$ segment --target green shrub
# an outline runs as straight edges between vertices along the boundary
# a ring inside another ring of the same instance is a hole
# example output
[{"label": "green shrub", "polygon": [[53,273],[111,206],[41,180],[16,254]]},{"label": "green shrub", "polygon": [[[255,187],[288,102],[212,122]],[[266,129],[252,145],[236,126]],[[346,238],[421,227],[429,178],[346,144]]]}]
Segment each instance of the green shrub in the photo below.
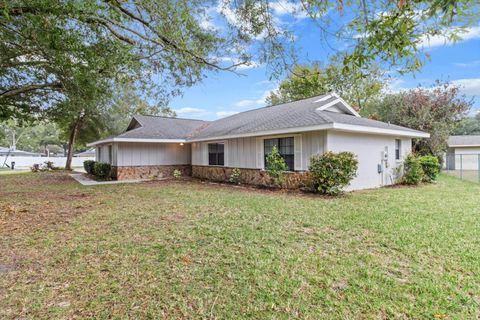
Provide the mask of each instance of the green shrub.
[{"label": "green shrub", "polygon": [[419,159],[416,155],[412,154],[410,154],[405,158],[404,165],[404,170],[403,181],[405,184],[412,185],[417,185],[422,181],[423,177],[423,173],[422,166]]},{"label": "green shrub", "polygon": [[314,190],[324,194],[335,195],[342,193],[344,187],[348,185],[357,174],[358,162],[355,155],[350,152],[343,152],[337,153],[331,152],[327,152],[320,155],[315,155],[310,158],[310,162],[309,171],[311,172],[314,188]]},{"label": "green shrub", "polygon": [[178,179],[182,177],[182,172],[180,170],[176,169],[173,171],[173,174],[174,178]]},{"label": "green shrub", "polygon": [[107,163],[97,162],[95,162],[93,169],[93,174],[97,177],[101,179],[106,179],[110,177],[111,173],[111,165]]},{"label": "green shrub", "polygon": [[92,160],[87,160],[83,162],[83,164],[85,171],[89,174],[93,174],[93,169],[96,162]]},{"label": "green shrub", "polygon": [[234,168],[229,178],[229,182],[235,184],[240,184],[240,179],[241,173],[240,169],[236,168]]},{"label": "green shrub", "polygon": [[288,171],[288,167],[284,159],[279,152],[278,148],[275,146],[273,146],[272,151],[266,157],[266,170],[268,174],[274,181],[274,183],[281,186],[284,180],[286,172]]},{"label": "green shrub", "polygon": [[423,181],[426,182],[431,182],[436,181],[440,172],[440,164],[438,158],[438,157],[431,155],[426,155],[419,158],[420,163],[423,171]]}]

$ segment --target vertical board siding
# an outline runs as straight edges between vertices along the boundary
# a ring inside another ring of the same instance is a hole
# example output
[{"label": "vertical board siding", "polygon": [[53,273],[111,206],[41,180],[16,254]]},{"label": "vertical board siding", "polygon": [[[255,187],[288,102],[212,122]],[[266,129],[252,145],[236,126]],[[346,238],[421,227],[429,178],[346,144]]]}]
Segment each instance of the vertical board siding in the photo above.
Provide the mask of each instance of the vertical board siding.
[{"label": "vertical board siding", "polygon": [[166,144],[168,143],[119,143],[117,147],[116,158],[118,166],[143,166],[166,165],[185,165],[191,163],[191,153],[189,144],[181,145],[174,143]]},{"label": "vertical board siding", "polygon": [[308,170],[310,163],[310,158],[312,155],[321,154],[323,153],[325,149],[324,145],[325,135],[325,131],[316,131],[312,132],[308,132],[302,133],[302,164],[301,166],[302,170]]},{"label": "vertical board siding", "polygon": [[[263,169],[263,140],[267,137],[248,137],[241,138],[222,140],[225,144],[225,167],[231,167],[242,168]],[[324,152],[324,139],[325,133],[320,130],[315,132],[307,132],[299,134],[285,135],[286,136],[294,136],[295,154],[295,169],[302,171],[308,169],[310,155]],[[197,142],[192,144],[192,165],[208,165],[208,142]]]}]

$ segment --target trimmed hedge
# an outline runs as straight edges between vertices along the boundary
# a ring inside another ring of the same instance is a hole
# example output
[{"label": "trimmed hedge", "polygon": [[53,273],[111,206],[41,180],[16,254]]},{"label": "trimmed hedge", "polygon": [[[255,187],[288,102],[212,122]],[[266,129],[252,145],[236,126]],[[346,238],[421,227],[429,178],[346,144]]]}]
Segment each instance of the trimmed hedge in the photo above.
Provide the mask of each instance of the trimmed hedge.
[{"label": "trimmed hedge", "polygon": [[110,177],[111,173],[111,165],[107,163],[97,162],[96,161],[93,167],[93,174],[97,177],[101,179],[106,179]]},{"label": "trimmed hedge", "polygon": [[93,174],[93,170],[95,163],[95,161],[91,160],[88,160],[84,161],[83,165],[85,170],[88,174]]},{"label": "trimmed hedge", "polygon": [[419,161],[423,171],[423,181],[426,182],[431,182],[436,181],[439,175],[440,171],[440,165],[439,161],[437,157],[432,155],[427,155],[419,157]]},{"label": "trimmed hedge", "polygon": [[331,152],[327,152],[320,155],[315,155],[310,158],[310,164],[309,169],[311,173],[315,191],[319,191],[321,193],[331,195],[337,195],[343,192],[343,188],[345,187],[357,176],[358,162],[355,155],[350,152],[343,152],[337,153]]},{"label": "trimmed hedge", "polygon": [[412,185],[418,185],[423,179],[424,174],[423,173],[422,165],[421,165],[419,157],[418,157],[414,154],[410,154],[405,158],[404,165],[404,170],[403,181],[405,184]]}]

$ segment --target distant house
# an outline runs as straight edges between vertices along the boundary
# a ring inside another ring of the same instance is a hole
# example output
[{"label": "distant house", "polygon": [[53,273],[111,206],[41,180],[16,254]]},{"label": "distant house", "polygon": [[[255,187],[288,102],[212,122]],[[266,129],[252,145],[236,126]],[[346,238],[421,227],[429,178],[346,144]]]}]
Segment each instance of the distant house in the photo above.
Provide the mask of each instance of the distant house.
[{"label": "distant house", "polygon": [[359,159],[358,175],[349,186],[349,190],[379,187],[394,183],[404,158],[411,150],[411,138],[429,138],[427,133],[391,124],[363,118],[337,94],[328,94],[271,107],[265,107],[240,113],[214,121],[208,121],[146,116],[134,116],[125,132],[119,135],[88,144],[96,147],[96,160],[112,164],[115,178],[120,179],[159,177],[171,175],[174,169],[182,170],[185,175],[215,180],[227,180],[233,168],[241,168],[241,181],[251,184],[263,184],[265,180],[265,156],[271,152],[273,145],[278,147],[288,166],[290,173],[287,179],[289,187],[300,187],[307,176],[311,156],[329,151],[352,151]]},{"label": "distant house", "polygon": [[77,153],[73,156],[78,157],[95,157],[96,151],[96,149],[94,148],[92,148],[85,151]]},{"label": "distant house", "polygon": [[41,155],[42,154],[30,152],[19,150],[18,149],[12,150],[11,148],[1,147],[0,148],[0,156],[6,156],[8,155],[9,157],[20,156],[33,157],[37,157]]},{"label": "distant house", "polygon": [[448,148],[445,163],[446,167],[450,170],[480,170],[480,135],[462,135],[460,136],[450,136],[448,140]]}]

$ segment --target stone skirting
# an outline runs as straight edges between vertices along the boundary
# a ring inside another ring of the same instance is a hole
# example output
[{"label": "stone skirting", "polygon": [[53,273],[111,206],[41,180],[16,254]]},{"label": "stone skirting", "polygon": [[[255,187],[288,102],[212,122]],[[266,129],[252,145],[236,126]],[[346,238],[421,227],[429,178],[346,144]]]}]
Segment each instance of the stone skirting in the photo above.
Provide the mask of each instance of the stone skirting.
[{"label": "stone skirting", "polygon": [[[215,181],[227,182],[234,168],[211,166],[192,166],[192,176],[196,178],[205,179]],[[240,183],[245,184],[268,187],[273,185],[273,181],[266,171],[255,169],[244,169],[240,168]],[[309,172],[288,172],[283,187],[290,189],[310,188],[311,184],[311,181]]]},{"label": "stone skirting", "polygon": [[118,180],[150,179],[157,179],[173,177],[174,170],[179,170],[182,172],[182,176],[191,176],[191,165],[159,165],[157,166],[144,166],[112,167],[112,178]]}]

